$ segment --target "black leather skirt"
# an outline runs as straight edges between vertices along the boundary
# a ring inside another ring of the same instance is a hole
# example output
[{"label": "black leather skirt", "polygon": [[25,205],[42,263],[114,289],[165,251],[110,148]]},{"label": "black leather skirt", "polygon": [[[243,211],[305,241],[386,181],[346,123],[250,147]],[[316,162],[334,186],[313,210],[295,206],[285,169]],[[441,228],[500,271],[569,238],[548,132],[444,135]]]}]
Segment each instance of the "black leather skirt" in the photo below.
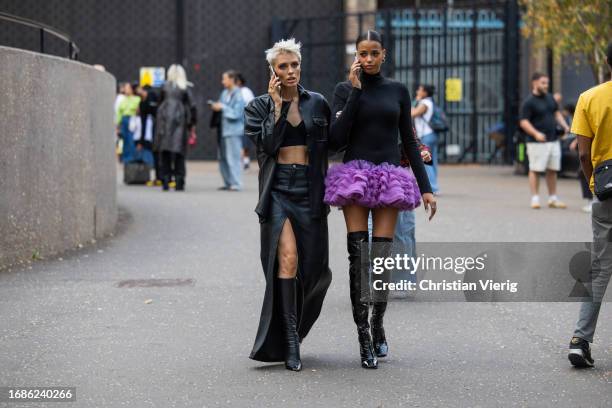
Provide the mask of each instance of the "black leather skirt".
[{"label": "black leather skirt", "polygon": [[331,272],[328,266],[328,232],[326,215],[316,218],[312,217],[309,203],[308,166],[295,164],[277,164],[275,172],[267,221],[261,224],[261,252],[260,256],[266,282],[266,286],[258,330],[250,359],[267,362],[284,361],[284,337],[282,333],[277,289],[275,285],[275,279],[278,274],[277,250],[279,238],[285,221],[289,220],[296,238],[298,257],[297,280],[297,302],[298,334],[301,341],[309,332],[320,313],[325,295],[331,282]]}]

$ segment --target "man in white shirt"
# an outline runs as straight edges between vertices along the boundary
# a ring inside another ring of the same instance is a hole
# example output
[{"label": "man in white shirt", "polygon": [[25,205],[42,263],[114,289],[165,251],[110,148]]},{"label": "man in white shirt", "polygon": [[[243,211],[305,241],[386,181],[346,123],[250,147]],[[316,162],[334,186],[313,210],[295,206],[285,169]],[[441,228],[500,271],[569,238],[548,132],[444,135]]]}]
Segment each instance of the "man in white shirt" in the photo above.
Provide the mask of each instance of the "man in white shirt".
[{"label": "man in white shirt", "polygon": [[411,116],[413,116],[416,133],[421,142],[430,148],[432,159],[432,165],[425,166],[432,189],[434,194],[439,194],[437,178],[438,172],[438,155],[437,146],[438,144],[437,135],[432,129],[430,125],[434,110],[434,103],[432,98],[436,88],[432,85],[421,84],[417,89],[416,94],[416,106],[411,109]]},{"label": "man in white shirt", "polygon": [[[237,73],[236,80],[236,85],[240,88],[245,105],[246,106],[250,101],[254,99],[254,94],[251,89],[246,86],[246,81],[244,77],[241,73]],[[249,148],[253,145],[249,138],[245,135],[243,138],[243,149],[242,154],[243,166],[246,171],[250,166],[250,161]]]}]

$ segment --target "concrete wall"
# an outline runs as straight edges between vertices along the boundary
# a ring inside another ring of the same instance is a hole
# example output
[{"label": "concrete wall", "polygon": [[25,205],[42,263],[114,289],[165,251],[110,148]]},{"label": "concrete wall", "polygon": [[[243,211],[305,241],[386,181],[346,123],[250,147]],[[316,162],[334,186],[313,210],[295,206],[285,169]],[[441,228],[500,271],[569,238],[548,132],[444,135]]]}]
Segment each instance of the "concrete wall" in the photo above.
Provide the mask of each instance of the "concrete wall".
[{"label": "concrete wall", "polygon": [[64,59],[0,46],[0,268],[31,258],[35,254],[44,256],[59,252],[107,235],[114,230],[117,218],[113,112],[115,81],[113,75],[95,70],[91,66]]}]

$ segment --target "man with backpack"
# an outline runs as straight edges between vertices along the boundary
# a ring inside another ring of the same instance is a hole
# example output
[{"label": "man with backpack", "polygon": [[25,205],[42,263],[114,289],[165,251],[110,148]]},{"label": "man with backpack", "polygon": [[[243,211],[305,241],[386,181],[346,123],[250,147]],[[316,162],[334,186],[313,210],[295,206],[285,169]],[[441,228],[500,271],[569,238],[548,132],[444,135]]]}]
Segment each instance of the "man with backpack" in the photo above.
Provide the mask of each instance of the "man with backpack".
[{"label": "man with backpack", "polygon": [[414,120],[414,124],[417,136],[421,142],[430,148],[432,160],[432,164],[426,167],[427,174],[434,194],[439,194],[438,181],[437,182],[438,170],[438,133],[448,130],[443,113],[435,106],[433,99],[435,88],[433,85],[421,84],[417,89],[415,98],[416,102],[416,106],[411,109],[411,115]]}]

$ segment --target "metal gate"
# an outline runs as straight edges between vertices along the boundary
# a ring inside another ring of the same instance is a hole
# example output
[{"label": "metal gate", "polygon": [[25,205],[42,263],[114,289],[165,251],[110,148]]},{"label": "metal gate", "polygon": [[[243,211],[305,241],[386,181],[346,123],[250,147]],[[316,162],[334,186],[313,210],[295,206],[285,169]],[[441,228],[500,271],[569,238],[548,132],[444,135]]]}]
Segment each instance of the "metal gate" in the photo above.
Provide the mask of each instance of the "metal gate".
[{"label": "metal gate", "polygon": [[354,40],[360,32],[373,28],[384,34],[387,57],[383,69],[383,74],[405,83],[413,94],[418,84],[433,84],[436,88],[435,101],[446,113],[451,130],[440,137],[440,160],[450,162],[511,162],[513,154],[512,136],[516,130],[519,83],[518,7],[515,1],[489,1],[470,7],[450,7],[444,4],[437,7],[393,9],[367,13],[345,14],[315,18],[277,20],[272,24],[272,40],[293,36],[303,43],[302,82],[306,87],[323,93],[330,101],[335,84],[346,79],[349,66],[355,51]]}]

